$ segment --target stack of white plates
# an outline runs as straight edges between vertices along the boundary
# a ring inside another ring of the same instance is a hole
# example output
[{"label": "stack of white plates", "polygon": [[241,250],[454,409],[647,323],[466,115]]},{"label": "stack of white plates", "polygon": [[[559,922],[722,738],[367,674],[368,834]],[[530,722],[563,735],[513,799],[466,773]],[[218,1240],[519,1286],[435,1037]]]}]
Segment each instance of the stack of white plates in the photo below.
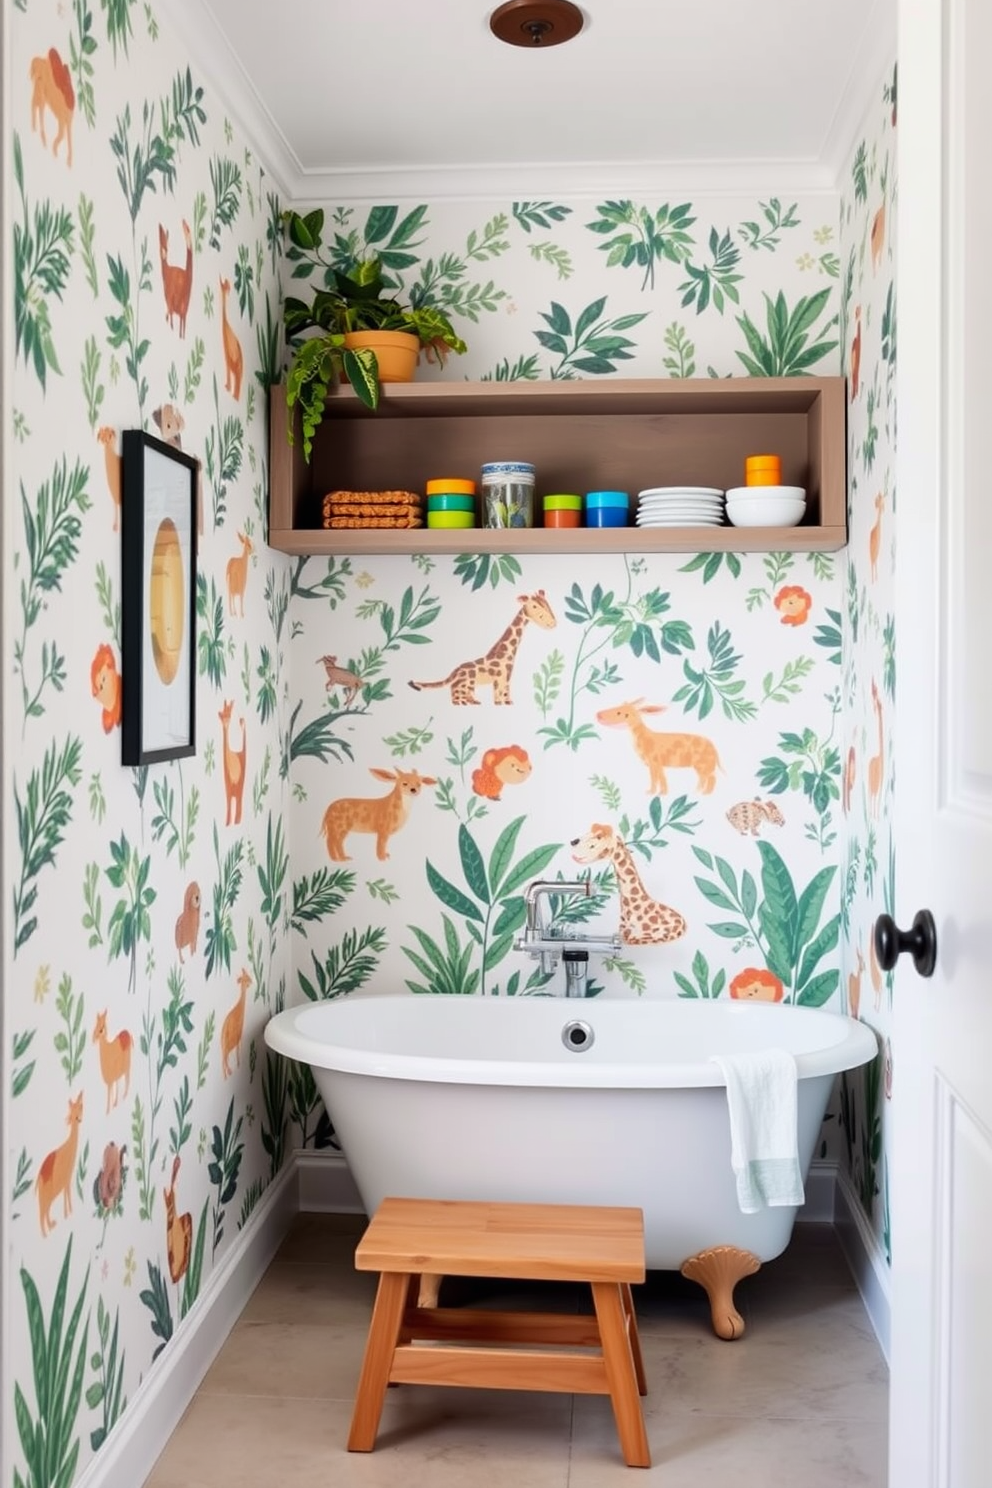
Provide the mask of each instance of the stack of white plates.
[{"label": "stack of white plates", "polygon": [[721,526],[724,520],[724,492],[717,488],[673,486],[648,488],[639,492],[636,522],[639,527],[660,527]]}]

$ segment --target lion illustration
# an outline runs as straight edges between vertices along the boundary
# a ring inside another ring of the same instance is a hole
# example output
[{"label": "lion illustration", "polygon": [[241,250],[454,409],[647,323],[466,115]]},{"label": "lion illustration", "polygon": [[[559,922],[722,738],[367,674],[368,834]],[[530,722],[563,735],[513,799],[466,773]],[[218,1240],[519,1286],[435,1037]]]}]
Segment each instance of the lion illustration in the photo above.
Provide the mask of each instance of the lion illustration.
[{"label": "lion illustration", "polygon": [[122,711],[122,685],[113,651],[108,644],[104,643],[99,646],[91,665],[91,681],[92,695],[99,700],[102,706],[102,722],[105,733],[110,733],[115,726],[120,726]]}]

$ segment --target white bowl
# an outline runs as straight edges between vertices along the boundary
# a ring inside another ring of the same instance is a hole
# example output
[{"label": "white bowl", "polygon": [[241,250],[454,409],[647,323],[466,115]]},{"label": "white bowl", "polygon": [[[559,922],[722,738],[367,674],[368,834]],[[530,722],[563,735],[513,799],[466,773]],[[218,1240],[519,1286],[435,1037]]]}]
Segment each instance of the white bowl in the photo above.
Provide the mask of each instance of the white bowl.
[{"label": "white bowl", "polygon": [[763,499],[728,500],[726,510],[728,520],[733,526],[741,527],[778,526],[782,527],[798,525],[802,522],[805,511],[805,501],[794,497],[771,497]]},{"label": "white bowl", "polygon": [[728,489],[725,495],[728,503],[732,500],[763,500],[767,498],[788,498],[801,500],[805,503],[806,493],[804,488],[793,486],[778,486],[747,486]]}]

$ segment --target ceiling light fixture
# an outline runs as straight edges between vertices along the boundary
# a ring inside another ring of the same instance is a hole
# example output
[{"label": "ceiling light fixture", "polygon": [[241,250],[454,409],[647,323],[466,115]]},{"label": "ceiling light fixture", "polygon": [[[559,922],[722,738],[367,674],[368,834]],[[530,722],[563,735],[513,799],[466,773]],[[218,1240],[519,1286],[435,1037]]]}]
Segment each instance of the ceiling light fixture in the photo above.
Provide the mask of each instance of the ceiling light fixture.
[{"label": "ceiling light fixture", "polygon": [[581,31],[584,21],[583,12],[570,0],[506,0],[490,15],[489,28],[498,39],[511,45],[529,48],[554,46],[570,40]]}]

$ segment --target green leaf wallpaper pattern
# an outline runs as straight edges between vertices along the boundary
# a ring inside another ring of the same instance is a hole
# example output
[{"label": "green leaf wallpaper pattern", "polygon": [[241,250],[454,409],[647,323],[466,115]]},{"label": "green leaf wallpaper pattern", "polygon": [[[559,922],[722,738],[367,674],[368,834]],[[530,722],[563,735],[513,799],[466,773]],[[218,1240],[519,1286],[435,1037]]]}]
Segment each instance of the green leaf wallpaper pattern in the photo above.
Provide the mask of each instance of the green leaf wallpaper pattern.
[{"label": "green leaf wallpaper pattern", "polygon": [[[18,8],[11,22],[10,216],[3,223],[13,269],[11,398],[15,449],[4,514],[5,587],[12,598],[3,662],[10,682],[3,734],[9,764],[10,876],[3,992],[15,1017],[3,1072],[20,1133],[4,1195],[14,1276],[5,1478],[26,1488],[69,1488],[103,1449],[237,1233],[238,1214],[257,1214],[279,1178],[287,1144],[267,1140],[251,1112],[266,1108],[265,1133],[287,1130],[288,1083],[261,1096],[255,1049],[290,981],[288,782],[275,767],[289,748],[288,633],[291,560],[266,553],[262,538],[268,463],[265,393],[281,360],[280,193],[156,8],[128,0],[42,1]],[[132,770],[120,766],[121,430],[139,427],[193,454],[199,463],[198,751],[193,759]],[[229,823],[221,718],[232,705],[233,746],[246,736],[252,788]]]}]

